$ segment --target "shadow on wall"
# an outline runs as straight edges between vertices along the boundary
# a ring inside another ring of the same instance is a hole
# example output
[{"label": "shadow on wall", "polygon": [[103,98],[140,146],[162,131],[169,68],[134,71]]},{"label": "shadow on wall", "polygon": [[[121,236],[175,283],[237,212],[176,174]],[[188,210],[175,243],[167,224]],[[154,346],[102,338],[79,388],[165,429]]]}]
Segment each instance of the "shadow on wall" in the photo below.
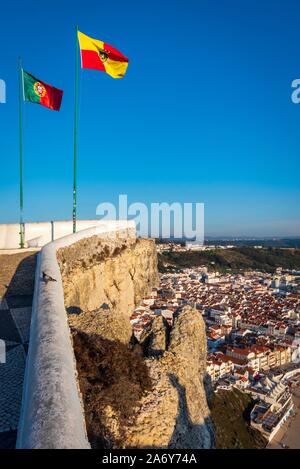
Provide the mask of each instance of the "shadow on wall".
[{"label": "shadow on wall", "polygon": [[35,271],[37,254],[31,254],[25,257],[20,254],[14,255],[4,255],[5,259],[5,266],[1,266],[0,278],[1,288],[5,288],[4,298],[9,301],[10,297],[32,297],[34,288]]},{"label": "shadow on wall", "polygon": [[79,314],[83,313],[83,311],[80,307],[76,306],[70,306],[66,308],[67,313],[70,314],[75,314],[79,315]]}]

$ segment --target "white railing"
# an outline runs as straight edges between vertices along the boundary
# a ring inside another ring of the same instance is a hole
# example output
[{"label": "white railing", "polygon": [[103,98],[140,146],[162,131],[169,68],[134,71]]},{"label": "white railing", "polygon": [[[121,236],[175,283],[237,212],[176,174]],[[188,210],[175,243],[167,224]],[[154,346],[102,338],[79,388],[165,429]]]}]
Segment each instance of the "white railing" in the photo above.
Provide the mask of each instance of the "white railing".
[{"label": "white railing", "polygon": [[[41,247],[52,241],[73,233],[73,225],[72,221],[50,221],[48,222],[42,222],[26,223],[24,224],[25,236],[25,248],[32,248]],[[20,247],[20,224],[0,224],[0,249],[16,249]],[[97,220],[77,220],[77,232],[99,225],[103,224],[104,222]]]}]

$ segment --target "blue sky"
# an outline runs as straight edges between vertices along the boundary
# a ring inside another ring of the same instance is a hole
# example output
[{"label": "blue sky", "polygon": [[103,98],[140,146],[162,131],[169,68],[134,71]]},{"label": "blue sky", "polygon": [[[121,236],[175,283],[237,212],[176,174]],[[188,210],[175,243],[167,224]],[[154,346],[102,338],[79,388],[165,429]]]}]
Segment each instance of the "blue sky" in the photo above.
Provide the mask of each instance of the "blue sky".
[{"label": "blue sky", "polygon": [[291,80],[300,78],[299,29],[300,3],[296,0],[143,0],[78,1],[54,0],[45,3],[18,0],[6,4],[1,2],[0,30],[0,78],[7,82],[7,103],[0,106],[0,222],[18,222],[18,132],[17,57],[22,56],[25,69],[46,82],[64,90],[62,107],[59,113],[28,102],[24,106],[24,160],[25,220],[69,219],[72,211],[72,177],[75,23],[84,33],[105,41],[121,50],[130,60],[126,78],[116,81],[104,73],[84,69],[80,74],[80,98],[78,180],[78,218],[94,218],[97,205],[101,202],[116,202],[119,194],[128,194],[129,202],[205,202],[206,235],[234,235],[269,236],[300,235],[299,209],[300,205],[300,106],[291,102]]}]

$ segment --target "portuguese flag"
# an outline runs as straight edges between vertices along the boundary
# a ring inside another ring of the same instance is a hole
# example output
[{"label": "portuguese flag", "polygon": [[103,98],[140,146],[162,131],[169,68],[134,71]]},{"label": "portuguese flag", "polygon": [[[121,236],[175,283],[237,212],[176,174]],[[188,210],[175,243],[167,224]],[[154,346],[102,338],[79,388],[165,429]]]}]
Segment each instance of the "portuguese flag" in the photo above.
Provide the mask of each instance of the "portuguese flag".
[{"label": "portuguese flag", "polygon": [[44,106],[50,109],[59,111],[60,109],[62,99],[63,91],[47,84],[44,82],[34,77],[34,76],[23,70],[22,71],[24,100],[39,104]]},{"label": "portuguese flag", "polygon": [[121,78],[125,75],[128,65],[128,58],[116,49],[105,42],[92,38],[78,31],[78,38],[81,55],[81,64],[82,68],[96,69],[105,72],[114,78]]}]

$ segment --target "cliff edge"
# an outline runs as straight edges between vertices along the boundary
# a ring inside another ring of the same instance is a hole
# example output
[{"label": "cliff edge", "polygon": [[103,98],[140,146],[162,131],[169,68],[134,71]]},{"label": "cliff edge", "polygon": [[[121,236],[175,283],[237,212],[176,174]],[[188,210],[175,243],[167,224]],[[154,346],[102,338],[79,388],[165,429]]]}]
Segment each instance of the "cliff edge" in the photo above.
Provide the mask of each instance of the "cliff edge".
[{"label": "cliff edge", "polygon": [[206,366],[206,339],[203,319],[197,311],[186,305],[176,317],[171,330],[161,317],[155,319],[150,330],[144,335],[139,344],[133,337],[129,317],[134,306],[158,283],[156,250],[153,242],[149,240],[121,240],[99,243],[99,239],[94,239],[92,248],[84,239],[81,246],[67,248],[58,253],[63,279],[66,308],[70,313],[69,318],[78,370],[79,384],[83,399],[88,437],[93,448],[214,448],[214,435],[203,383]]}]

